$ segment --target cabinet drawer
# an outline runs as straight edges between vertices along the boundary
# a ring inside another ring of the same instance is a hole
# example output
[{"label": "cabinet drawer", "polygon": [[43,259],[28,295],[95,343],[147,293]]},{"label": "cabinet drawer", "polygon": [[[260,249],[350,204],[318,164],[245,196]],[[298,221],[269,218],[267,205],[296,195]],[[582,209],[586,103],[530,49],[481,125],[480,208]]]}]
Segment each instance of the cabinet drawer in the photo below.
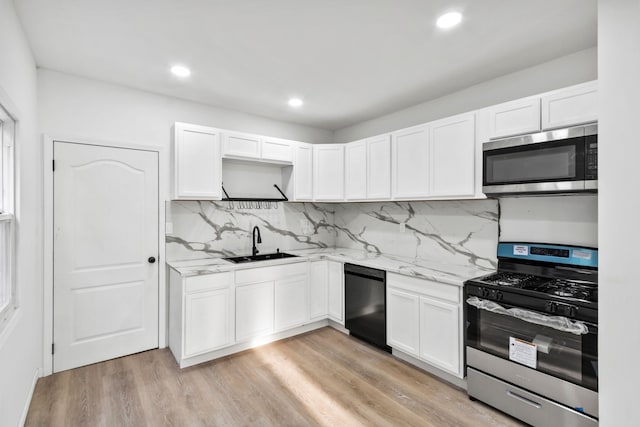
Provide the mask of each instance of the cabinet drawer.
[{"label": "cabinet drawer", "polygon": [[226,272],[224,273],[209,274],[185,278],[184,292],[189,293],[198,292],[228,287],[233,284],[233,272]]},{"label": "cabinet drawer", "polygon": [[297,263],[257,268],[251,268],[244,270],[240,270],[236,272],[235,280],[236,284],[247,284],[280,279],[281,278],[307,274],[307,261]]},{"label": "cabinet drawer", "polygon": [[387,286],[413,292],[454,303],[460,303],[460,294],[461,288],[457,286],[446,284],[424,279],[414,278],[393,273],[387,273]]}]

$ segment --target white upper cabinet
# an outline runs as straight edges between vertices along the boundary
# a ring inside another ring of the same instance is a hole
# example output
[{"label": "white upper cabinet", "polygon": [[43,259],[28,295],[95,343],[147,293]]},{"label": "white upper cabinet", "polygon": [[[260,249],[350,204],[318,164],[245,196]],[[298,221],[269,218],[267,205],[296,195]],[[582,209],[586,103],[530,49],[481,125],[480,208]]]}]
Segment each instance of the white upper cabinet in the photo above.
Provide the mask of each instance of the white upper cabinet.
[{"label": "white upper cabinet", "polygon": [[465,114],[434,122],[429,125],[430,141],[430,161],[429,165],[431,186],[430,197],[472,197],[475,193],[475,114]]},{"label": "white upper cabinet", "polygon": [[222,130],[222,158],[249,160],[271,163],[291,164],[293,160],[293,142],[284,139],[274,138],[251,134]]},{"label": "white upper cabinet", "polygon": [[221,166],[220,133],[218,129],[182,123],[175,123],[172,145],[172,200],[220,200],[222,196],[221,185]]},{"label": "white upper cabinet", "polygon": [[489,114],[489,137],[493,139],[535,132],[540,131],[541,127],[540,118],[540,97],[530,97],[493,106],[488,108]]},{"label": "white upper cabinet", "polygon": [[423,125],[395,132],[392,135],[392,185],[393,191],[392,195],[394,199],[418,199],[428,196],[429,190],[429,135],[427,125]]},{"label": "white upper cabinet", "polygon": [[236,132],[224,131],[223,134],[223,157],[234,157],[259,159],[261,155],[261,141],[260,136]]},{"label": "white upper cabinet", "polygon": [[293,187],[294,200],[299,201],[311,201],[313,198],[313,150],[311,144],[303,143],[297,143],[294,148]]},{"label": "white upper cabinet", "polygon": [[367,140],[367,198],[375,200],[388,199],[391,197],[391,138],[389,134],[385,134]]},{"label": "white upper cabinet", "polygon": [[333,201],[342,201],[344,197],[344,144],[319,144],[313,146],[313,176],[314,200]]},{"label": "white upper cabinet", "polygon": [[367,141],[364,140],[345,144],[345,198],[348,200],[363,200],[367,198]]},{"label": "white upper cabinet", "polygon": [[597,121],[597,81],[590,82],[566,88],[546,94],[542,96],[542,129],[544,130],[564,127]]},{"label": "white upper cabinet", "polygon": [[273,138],[263,138],[261,146],[261,158],[265,160],[271,160],[280,162],[291,163],[293,160],[293,143],[290,141]]}]

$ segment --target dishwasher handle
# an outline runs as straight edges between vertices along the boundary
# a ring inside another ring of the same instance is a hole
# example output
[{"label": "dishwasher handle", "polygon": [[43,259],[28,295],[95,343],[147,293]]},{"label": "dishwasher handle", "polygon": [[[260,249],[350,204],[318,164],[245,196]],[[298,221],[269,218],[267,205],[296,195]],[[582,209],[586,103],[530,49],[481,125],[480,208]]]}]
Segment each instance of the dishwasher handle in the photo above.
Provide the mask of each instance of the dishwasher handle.
[{"label": "dishwasher handle", "polygon": [[363,277],[369,279],[385,282],[386,280],[386,271],[362,266],[348,263],[344,263],[344,271],[345,275],[350,274]]}]

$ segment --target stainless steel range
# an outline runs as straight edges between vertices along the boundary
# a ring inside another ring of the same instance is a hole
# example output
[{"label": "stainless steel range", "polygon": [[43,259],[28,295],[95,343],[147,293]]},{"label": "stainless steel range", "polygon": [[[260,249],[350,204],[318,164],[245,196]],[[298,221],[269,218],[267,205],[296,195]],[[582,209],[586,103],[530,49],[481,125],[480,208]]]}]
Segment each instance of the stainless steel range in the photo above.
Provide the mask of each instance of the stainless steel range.
[{"label": "stainless steel range", "polygon": [[598,249],[530,243],[498,243],[498,272],[465,282],[466,364],[468,393],[471,398],[478,399],[534,426],[598,426],[597,277]]}]

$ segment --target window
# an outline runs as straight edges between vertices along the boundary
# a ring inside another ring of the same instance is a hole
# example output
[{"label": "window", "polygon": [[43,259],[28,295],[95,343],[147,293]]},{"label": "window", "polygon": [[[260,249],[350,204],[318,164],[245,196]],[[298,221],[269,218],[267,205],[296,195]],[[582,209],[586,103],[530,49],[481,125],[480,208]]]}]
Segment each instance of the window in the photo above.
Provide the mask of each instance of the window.
[{"label": "window", "polygon": [[14,237],[15,229],[14,206],[14,147],[15,123],[6,111],[0,106],[0,234],[0,327],[6,322],[17,305],[14,275]]}]

